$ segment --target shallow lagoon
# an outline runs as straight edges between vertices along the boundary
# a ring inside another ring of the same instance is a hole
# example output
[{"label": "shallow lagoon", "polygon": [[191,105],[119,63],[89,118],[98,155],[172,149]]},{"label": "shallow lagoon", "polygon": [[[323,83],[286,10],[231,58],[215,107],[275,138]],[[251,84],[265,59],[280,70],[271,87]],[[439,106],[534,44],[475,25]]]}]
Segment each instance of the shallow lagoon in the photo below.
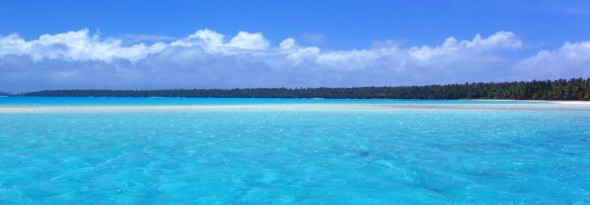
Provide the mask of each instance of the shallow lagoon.
[{"label": "shallow lagoon", "polygon": [[568,105],[545,102],[493,101],[347,100],[299,99],[104,98],[0,98],[0,204],[161,204],[170,203],[203,204],[355,204],[458,203],[496,204],[503,203],[590,204],[590,105]]}]

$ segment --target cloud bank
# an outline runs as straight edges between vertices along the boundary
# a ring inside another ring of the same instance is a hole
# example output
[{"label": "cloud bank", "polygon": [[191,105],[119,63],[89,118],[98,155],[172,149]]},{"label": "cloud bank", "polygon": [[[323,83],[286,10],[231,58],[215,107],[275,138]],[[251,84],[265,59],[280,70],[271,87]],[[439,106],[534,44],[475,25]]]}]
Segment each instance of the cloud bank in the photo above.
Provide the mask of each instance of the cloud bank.
[{"label": "cloud bank", "polygon": [[212,30],[202,29],[184,38],[170,40],[166,42],[140,43],[113,37],[102,37],[98,34],[92,34],[86,29],[55,34],[46,34],[32,40],[25,40],[16,34],[0,35],[0,90],[15,92],[49,89],[134,89],[284,87],[335,87],[417,85],[447,83],[478,82],[565,78],[590,76],[590,42],[567,42],[557,50],[543,50],[529,57],[514,57],[525,45],[513,32],[501,31],[488,36],[475,35],[473,39],[458,40],[453,37],[446,38],[440,45],[426,45],[406,47],[390,42],[364,49],[342,50],[323,50],[318,47],[300,46],[292,37],[273,44],[261,33],[239,32],[233,36],[227,36]]}]

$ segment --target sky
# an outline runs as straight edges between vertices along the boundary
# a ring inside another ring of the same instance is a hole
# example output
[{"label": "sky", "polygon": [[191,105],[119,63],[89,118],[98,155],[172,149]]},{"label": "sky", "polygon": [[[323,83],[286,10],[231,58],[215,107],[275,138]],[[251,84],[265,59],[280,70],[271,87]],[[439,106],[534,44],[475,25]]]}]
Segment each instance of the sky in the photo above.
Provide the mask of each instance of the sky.
[{"label": "sky", "polygon": [[368,0],[364,1],[336,0],[320,0],[182,1],[165,1],[57,0],[53,1],[31,0],[3,0],[0,4],[0,91],[21,92],[51,89],[165,89],[182,88],[339,87],[421,85],[474,82],[495,82],[590,77],[590,0],[497,0],[493,1],[443,0]]}]

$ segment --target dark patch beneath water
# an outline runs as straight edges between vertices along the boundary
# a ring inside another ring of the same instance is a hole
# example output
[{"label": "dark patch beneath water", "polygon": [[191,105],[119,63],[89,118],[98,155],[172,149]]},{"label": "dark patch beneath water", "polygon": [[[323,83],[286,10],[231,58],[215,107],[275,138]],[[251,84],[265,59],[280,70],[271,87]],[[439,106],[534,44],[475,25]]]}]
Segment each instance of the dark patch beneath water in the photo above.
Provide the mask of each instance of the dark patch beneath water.
[{"label": "dark patch beneath water", "polygon": [[364,151],[357,154],[360,155],[358,156],[365,157],[370,156],[370,152],[368,151]]}]

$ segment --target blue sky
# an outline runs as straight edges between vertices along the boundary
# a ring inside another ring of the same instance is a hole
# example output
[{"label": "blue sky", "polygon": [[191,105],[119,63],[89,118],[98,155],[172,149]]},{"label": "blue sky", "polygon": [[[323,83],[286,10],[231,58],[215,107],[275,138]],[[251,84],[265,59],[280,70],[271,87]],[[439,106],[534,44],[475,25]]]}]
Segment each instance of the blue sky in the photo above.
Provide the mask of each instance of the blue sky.
[{"label": "blue sky", "polygon": [[480,81],[500,81],[590,77],[590,2],[581,0],[474,1],[460,0],[438,1],[347,1],[286,1],[42,1],[4,0],[0,6],[0,90],[15,92],[43,89],[99,88],[131,89],[182,88],[285,87],[415,85]]}]

